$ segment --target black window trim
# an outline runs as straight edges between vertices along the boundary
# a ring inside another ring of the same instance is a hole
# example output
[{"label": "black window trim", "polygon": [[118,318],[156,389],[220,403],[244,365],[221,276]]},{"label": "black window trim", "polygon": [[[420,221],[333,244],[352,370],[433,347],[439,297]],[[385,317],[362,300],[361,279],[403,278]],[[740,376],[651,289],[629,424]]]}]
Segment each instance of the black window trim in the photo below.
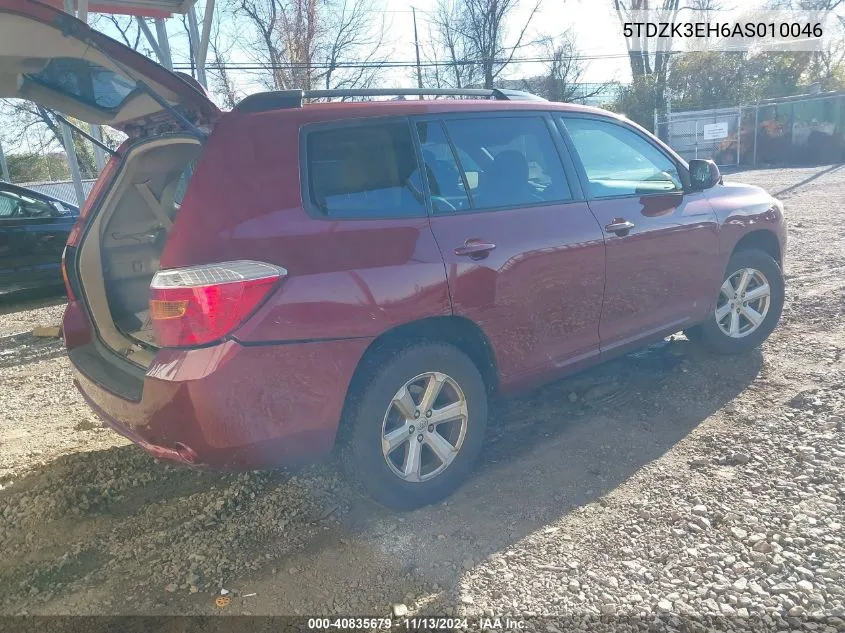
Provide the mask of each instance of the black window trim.
[{"label": "black window trim", "polygon": [[[687,167],[673,156],[669,154],[651,138],[640,130],[621,119],[615,117],[590,113],[575,113],[560,111],[555,113],[555,126],[573,159],[579,179],[588,201],[629,199],[636,198],[672,195],[681,196],[689,193],[689,179]],[[591,191],[589,179],[580,157],[565,125],[566,119],[581,119],[592,120],[616,125],[635,134],[654,148],[676,167],[682,186],[680,190],[664,192],[622,194],[611,196],[594,196]]]},{"label": "black window trim", "polygon": [[[585,197],[573,160],[564,144],[550,111],[532,109],[512,111],[500,110],[483,110],[414,115],[409,117],[412,124],[412,135],[418,148],[419,159],[422,164],[422,144],[418,134],[417,123],[437,123],[441,125],[467,191],[471,207],[467,209],[434,212],[427,180],[425,186],[429,212],[434,217],[449,217],[459,215],[482,213],[493,213],[505,211],[567,205],[585,202]],[[475,208],[459,155],[445,124],[448,120],[518,118],[541,118],[545,124],[563,169],[571,195],[571,199],[560,201],[553,201],[495,207]]]},{"label": "black window trim", "polygon": [[408,126],[418,170],[424,175],[419,145],[416,141],[415,128],[408,116],[389,116],[367,117],[315,122],[301,125],[299,131],[299,159],[300,189],[302,205],[308,216],[317,220],[332,222],[367,221],[402,220],[427,220],[431,213],[431,203],[428,189],[427,178],[423,177],[423,211],[417,215],[404,214],[369,216],[333,216],[322,211],[312,202],[308,156],[308,137],[311,133],[394,123],[404,123]]}]

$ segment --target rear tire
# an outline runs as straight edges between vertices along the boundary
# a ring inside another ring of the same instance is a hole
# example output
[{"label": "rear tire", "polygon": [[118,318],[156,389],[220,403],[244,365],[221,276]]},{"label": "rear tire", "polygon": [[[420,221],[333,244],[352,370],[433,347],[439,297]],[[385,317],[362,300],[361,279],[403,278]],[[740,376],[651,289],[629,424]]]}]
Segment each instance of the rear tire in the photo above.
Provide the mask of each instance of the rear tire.
[{"label": "rear tire", "polygon": [[487,393],[481,374],[469,357],[451,345],[439,343],[424,343],[405,348],[391,356],[379,355],[382,360],[354,398],[348,421],[351,426],[344,464],[350,475],[357,479],[375,500],[393,509],[410,510],[439,501],[450,494],[466,480],[482,447],[487,419]]},{"label": "rear tire", "polygon": [[747,352],[759,346],[774,331],[782,312],[785,294],[783,274],[777,262],[767,253],[757,250],[745,250],[734,253],[730,258],[714,312],[701,324],[685,331],[688,340],[701,344],[711,351],[722,354],[738,354]]}]

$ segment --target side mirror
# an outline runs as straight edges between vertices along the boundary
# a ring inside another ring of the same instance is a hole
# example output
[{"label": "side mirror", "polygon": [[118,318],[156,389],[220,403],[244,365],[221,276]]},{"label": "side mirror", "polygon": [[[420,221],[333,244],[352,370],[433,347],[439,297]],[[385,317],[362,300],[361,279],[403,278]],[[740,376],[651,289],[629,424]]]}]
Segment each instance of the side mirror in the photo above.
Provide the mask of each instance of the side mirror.
[{"label": "side mirror", "polygon": [[691,187],[693,191],[700,191],[708,189],[722,182],[722,177],[718,167],[713,160],[693,159],[689,161],[689,174]]},{"label": "side mirror", "polygon": [[63,217],[67,216],[72,215],[70,208],[66,207],[59,202],[53,201],[49,201],[48,203],[53,210],[53,217]]}]

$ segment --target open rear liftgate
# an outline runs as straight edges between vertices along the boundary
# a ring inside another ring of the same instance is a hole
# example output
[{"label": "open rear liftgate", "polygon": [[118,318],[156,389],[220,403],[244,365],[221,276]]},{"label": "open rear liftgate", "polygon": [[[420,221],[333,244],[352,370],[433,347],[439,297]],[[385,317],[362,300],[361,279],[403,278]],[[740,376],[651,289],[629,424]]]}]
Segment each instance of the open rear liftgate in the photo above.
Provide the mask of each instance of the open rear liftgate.
[{"label": "open rear liftgate", "polygon": [[[175,14],[187,15],[189,28],[192,41],[199,42],[199,46],[192,48],[193,65],[197,70],[197,79],[203,87],[207,88],[205,65],[212,21],[214,16],[215,0],[206,0],[204,14],[202,18],[201,36],[195,4],[197,0],[109,0],[99,1],[79,0],[40,0],[57,7],[87,23],[89,12],[134,16],[157,58],[160,64],[169,70],[173,70],[173,66],[165,20]],[[63,142],[78,204],[81,208],[86,198],[75,147],[72,141],[71,126],[60,117],[60,124]],[[92,124],[90,133],[94,147],[94,154],[97,173],[102,172],[106,162],[104,149],[97,143],[102,143],[101,126]],[[0,143],[0,178],[10,182],[7,161]],[[150,28],[147,19],[154,20],[155,34]]]}]

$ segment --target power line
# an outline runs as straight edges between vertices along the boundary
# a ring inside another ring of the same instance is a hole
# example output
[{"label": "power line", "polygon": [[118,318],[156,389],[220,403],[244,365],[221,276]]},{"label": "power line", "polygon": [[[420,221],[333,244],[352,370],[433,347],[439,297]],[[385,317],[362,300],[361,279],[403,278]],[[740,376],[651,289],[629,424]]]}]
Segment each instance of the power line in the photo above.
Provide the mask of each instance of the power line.
[{"label": "power line", "polygon": [[[414,60],[403,61],[342,62],[334,64],[320,63],[293,62],[278,64],[265,64],[245,62],[233,62],[221,64],[212,63],[206,64],[206,68],[228,70],[270,70],[323,69],[348,68],[356,69],[367,68],[414,68],[419,64]],[[628,53],[620,54],[589,55],[558,57],[553,58],[545,57],[502,59],[495,59],[489,62],[496,65],[538,63],[548,63],[565,59],[572,60],[583,60],[616,59],[628,58]],[[446,67],[480,65],[486,60],[461,60],[445,61],[419,62],[420,67]],[[179,70],[190,69],[190,64],[178,63],[173,66]]]}]

